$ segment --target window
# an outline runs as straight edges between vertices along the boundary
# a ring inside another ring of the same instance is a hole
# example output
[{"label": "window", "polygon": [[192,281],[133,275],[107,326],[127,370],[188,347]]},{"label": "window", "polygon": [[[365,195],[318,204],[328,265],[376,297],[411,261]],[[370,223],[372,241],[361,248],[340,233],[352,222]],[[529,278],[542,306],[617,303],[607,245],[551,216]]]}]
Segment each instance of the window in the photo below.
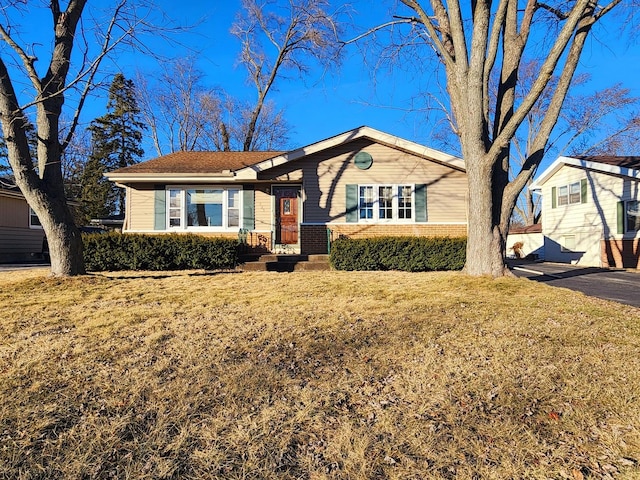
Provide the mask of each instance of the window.
[{"label": "window", "polygon": [[379,212],[379,219],[393,219],[393,188],[390,186],[378,186]]},{"label": "window", "polygon": [[585,180],[557,187],[557,206],[564,206],[574,204],[584,203],[586,199],[586,181]]},{"label": "window", "polygon": [[182,223],[182,195],[180,190],[169,190],[169,226],[174,228],[177,227],[181,227]]},{"label": "window", "polygon": [[39,219],[36,214],[32,208],[29,208],[29,224],[30,228],[42,228],[42,225]]},{"label": "window", "polygon": [[575,235],[565,235],[562,242],[561,249],[562,252],[571,252],[575,251],[576,246],[575,245]]},{"label": "window", "polygon": [[360,185],[358,188],[359,195],[358,210],[358,218],[362,221],[372,220],[373,221],[383,220],[387,221],[400,220],[411,220],[413,217],[412,213],[413,203],[413,185]]},{"label": "window", "polygon": [[569,204],[572,204],[581,203],[581,191],[580,182],[576,182],[569,185]]},{"label": "window", "polygon": [[411,186],[398,186],[398,219],[412,219],[411,211],[412,213],[412,203]]},{"label": "window", "polygon": [[189,187],[187,188],[172,188],[167,190],[169,208],[167,212],[169,229],[210,229],[219,230],[240,228],[240,190],[236,188],[218,187]]},{"label": "window", "polygon": [[626,228],[625,231],[628,232],[636,232],[640,231],[640,201],[627,201],[625,205]]},{"label": "window", "polygon": [[359,219],[372,219],[373,217],[374,208],[373,208],[375,201],[374,202],[373,186],[359,186]]}]

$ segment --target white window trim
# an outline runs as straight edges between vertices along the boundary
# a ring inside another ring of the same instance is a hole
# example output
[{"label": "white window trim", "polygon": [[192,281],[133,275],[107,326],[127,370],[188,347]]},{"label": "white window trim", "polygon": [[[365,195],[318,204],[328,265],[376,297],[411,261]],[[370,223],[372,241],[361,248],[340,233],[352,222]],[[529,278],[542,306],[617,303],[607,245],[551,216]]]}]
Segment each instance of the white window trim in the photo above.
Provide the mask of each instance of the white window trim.
[{"label": "white window trim", "polygon": [[[378,184],[357,184],[357,191],[358,223],[374,223],[378,224],[382,223],[397,224],[410,224],[415,223],[415,184],[409,183],[399,183],[393,184],[382,183]],[[411,188],[411,218],[407,219],[399,219],[399,212],[398,188],[403,186],[407,186]],[[373,214],[372,218],[362,218],[360,212],[361,212],[360,199],[360,191],[361,187],[372,187],[374,195],[373,207]],[[392,198],[392,218],[379,218],[380,211],[379,192],[379,187],[391,187],[393,195]]]},{"label": "white window trim", "polygon": [[[215,185],[208,184],[204,185],[167,185],[165,188],[166,210],[165,214],[166,230],[174,232],[236,232],[243,227],[243,189],[241,185]],[[222,212],[223,226],[187,226],[187,190],[212,190],[214,189],[220,189],[224,191],[223,196]],[[180,208],[181,214],[180,219],[182,225],[178,227],[170,225],[170,214],[171,210],[170,201],[170,192],[177,189],[180,193],[181,204]],[[239,191],[237,208],[238,212],[238,225],[229,227],[228,224],[228,190],[235,190]]]},{"label": "white window trim", "polygon": [[625,233],[636,234],[640,232],[640,229],[629,229],[628,210],[629,206],[628,205],[633,202],[637,202],[639,207],[640,207],[640,200],[625,200],[624,203],[624,231]]},{"label": "white window trim", "polygon": [[43,229],[43,228],[39,219],[38,220],[39,224],[36,224],[38,225],[32,223],[32,219],[34,216],[38,219],[37,215],[34,210],[30,207],[29,208],[29,228],[32,229]]},{"label": "white window trim", "polygon": [[[582,201],[581,180],[561,185],[557,187],[556,199],[556,203],[557,207],[567,207],[571,205],[580,204]],[[560,190],[566,187],[567,191],[566,200],[567,198],[567,203],[561,204],[560,201],[561,196],[560,194]],[[577,193],[578,197],[577,201],[571,201],[571,187],[577,185]]]}]

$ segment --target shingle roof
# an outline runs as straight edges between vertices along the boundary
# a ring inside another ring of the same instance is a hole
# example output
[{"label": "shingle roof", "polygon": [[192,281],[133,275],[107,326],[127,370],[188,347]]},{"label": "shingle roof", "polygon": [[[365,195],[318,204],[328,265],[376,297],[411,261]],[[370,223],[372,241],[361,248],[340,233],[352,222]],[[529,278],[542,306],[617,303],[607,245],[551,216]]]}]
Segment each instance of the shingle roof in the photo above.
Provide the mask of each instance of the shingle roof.
[{"label": "shingle roof", "polygon": [[582,160],[610,165],[625,168],[636,169],[640,169],[640,156],[576,156],[575,158]]},{"label": "shingle roof", "polygon": [[201,173],[220,173],[226,170],[235,170],[258,163],[277,156],[285,152],[268,151],[258,152],[228,152],[208,151],[202,152],[182,151],[173,153],[127,167],[118,169],[110,173],[157,173],[178,173],[182,174]]}]

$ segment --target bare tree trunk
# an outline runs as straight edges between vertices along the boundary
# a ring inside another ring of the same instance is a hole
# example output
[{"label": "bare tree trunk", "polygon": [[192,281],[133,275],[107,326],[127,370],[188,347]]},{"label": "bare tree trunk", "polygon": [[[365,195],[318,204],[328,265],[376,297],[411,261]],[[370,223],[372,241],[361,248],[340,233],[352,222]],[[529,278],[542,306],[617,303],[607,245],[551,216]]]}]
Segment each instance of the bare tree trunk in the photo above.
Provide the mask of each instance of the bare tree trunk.
[{"label": "bare tree trunk", "polygon": [[41,201],[34,199],[29,202],[41,221],[47,240],[51,262],[51,275],[56,276],[67,276],[85,274],[85,268],[83,258],[83,245],[81,235],[74,222],[73,216],[64,198],[48,198]]},{"label": "bare tree trunk", "polygon": [[[19,47],[15,48],[23,59],[31,81],[38,93],[35,103],[37,111],[38,166],[36,171],[29,147],[25,128],[28,122],[19,104],[6,64],[0,57],[0,118],[7,147],[8,157],[17,184],[30,206],[38,216],[47,238],[51,260],[51,274],[57,276],[85,274],[81,237],[66,201],[62,174],[61,155],[62,151],[59,139],[59,119],[64,99],[65,80],[68,72],[75,31],[86,0],[72,0],[66,12],[61,12],[57,1],[52,1],[50,6],[54,21],[55,45],[48,71],[42,80],[38,78],[32,62]],[[12,45],[12,40],[4,28],[1,32],[5,41]]]},{"label": "bare tree trunk", "polygon": [[509,271],[505,264],[506,238],[508,223],[505,227],[500,210],[500,205],[496,203],[493,193],[494,182],[490,168],[483,168],[482,164],[487,162],[478,161],[471,164],[467,171],[469,192],[468,203],[468,228],[467,255],[464,272],[470,275],[489,275],[496,277],[507,275]]}]

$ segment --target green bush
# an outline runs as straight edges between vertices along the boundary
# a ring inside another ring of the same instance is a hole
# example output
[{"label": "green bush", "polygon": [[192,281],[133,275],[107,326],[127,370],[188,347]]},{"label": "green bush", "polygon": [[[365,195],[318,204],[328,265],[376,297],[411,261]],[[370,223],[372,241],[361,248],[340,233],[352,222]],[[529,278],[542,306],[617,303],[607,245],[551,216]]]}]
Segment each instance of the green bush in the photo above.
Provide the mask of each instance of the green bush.
[{"label": "green bush", "polygon": [[353,239],[342,237],[332,243],[330,258],[331,265],[338,270],[397,270],[414,272],[423,271],[454,270],[461,270],[464,266],[466,255],[466,238],[434,237],[380,237],[361,239]]},{"label": "green bush", "polygon": [[141,270],[155,270],[204,269],[210,270],[234,268],[238,263],[237,239],[209,238],[192,234],[182,235],[158,235],[124,234],[113,232],[105,234],[93,234],[83,235],[85,268],[92,271]]}]

